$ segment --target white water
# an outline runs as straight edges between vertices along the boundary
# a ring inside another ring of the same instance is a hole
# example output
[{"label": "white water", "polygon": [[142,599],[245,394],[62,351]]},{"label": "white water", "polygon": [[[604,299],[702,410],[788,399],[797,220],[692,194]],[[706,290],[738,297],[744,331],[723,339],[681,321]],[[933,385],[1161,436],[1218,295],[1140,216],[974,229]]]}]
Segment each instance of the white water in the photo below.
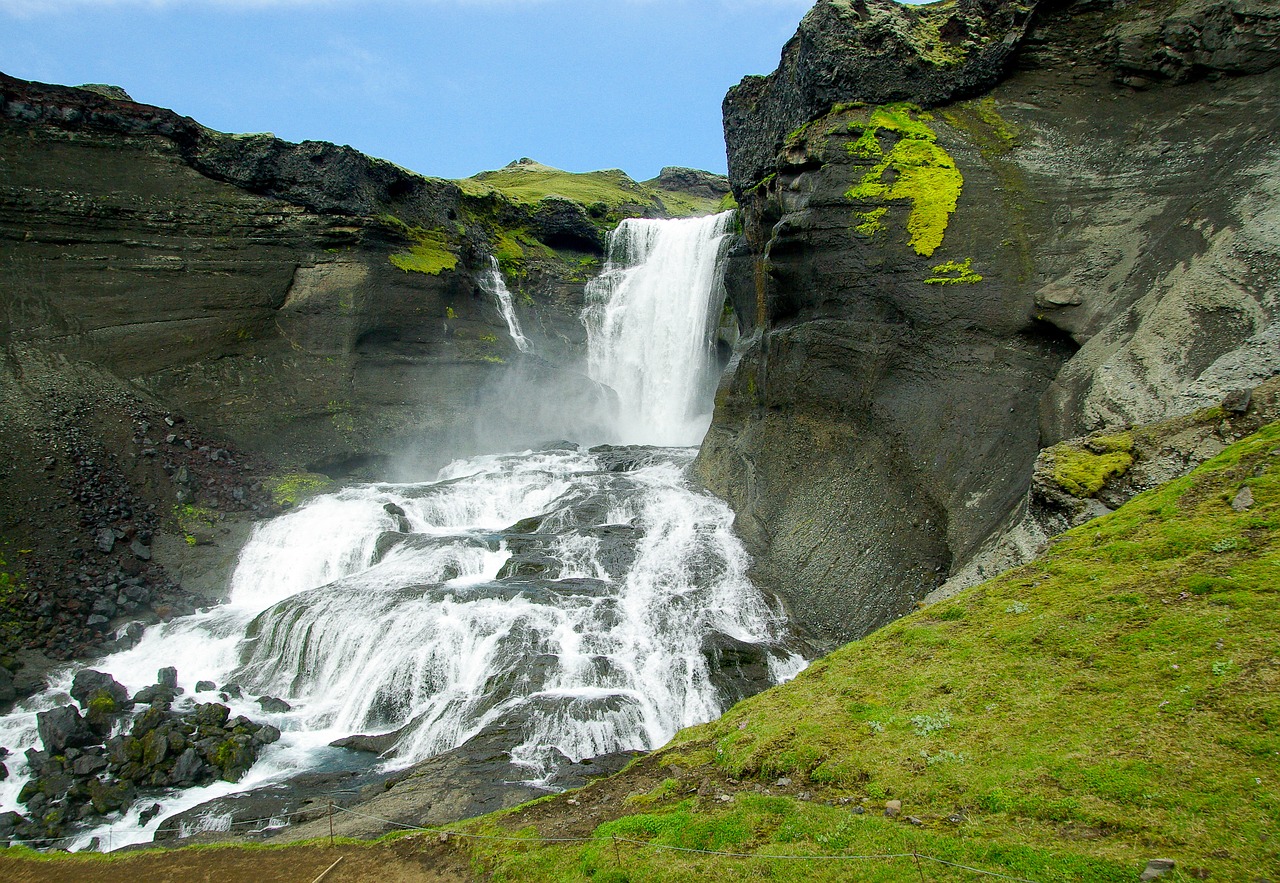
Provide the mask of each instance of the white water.
[{"label": "white water", "polygon": [[490,256],[491,265],[490,272],[480,279],[481,286],[494,295],[497,300],[500,314],[507,325],[510,337],[520,352],[525,353],[530,351],[531,345],[528,339],[523,333],[514,310],[512,295],[505,283],[497,258]]},{"label": "white water", "polygon": [[[72,845],[81,849],[93,835],[112,847],[148,840],[166,817],[216,797],[282,780],[345,755],[327,743],[353,733],[400,733],[389,767],[403,767],[461,744],[491,726],[513,733],[511,756],[533,782],[547,777],[561,761],[663,745],[679,728],[714,718],[724,710],[706,649],[726,640],[759,645],[775,682],[789,678],[805,663],[784,647],[785,623],[746,579],[747,555],[731,531],[732,513],[722,502],[691,487],[684,479],[694,448],[614,452],[528,452],[456,461],[430,483],[357,485],[320,498],[257,528],[234,573],[229,603],[212,611],[150,628],[136,647],[95,663],[133,691],[153,683],[158,668],[176,664],[184,702],[221,701],[215,693],[193,694],[197,680],[240,684],[246,699],[227,702],[233,713],[274,724],[284,732],[241,781],[140,799],[129,814],[79,836]],[[591,358],[628,406],[619,435],[627,441],[696,442],[705,425],[710,386],[709,316],[717,284],[715,262],[726,221],[635,222],[615,236],[608,280],[593,289]],[[69,670],[47,691],[0,720],[0,744],[11,749],[9,780],[0,783],[0,810],[24,810],[15,800],[27,772],[23,751],[36,745],[35,712],[68,703]],[[285,698],[294,708],[283,714],[263,714],[252,699],[262,694]],[[143,827],[137,813],[158,800],[164,811]],[[661,375],[652,382],[630,383],[629,373]],[[407,526],[385,511],[388,503],[403,509]],[[516,558],[527,570],[502,572]],[[523,339],[511,313],[512,339]],[[662,285],[664,272],[684,281]],[[681,322],[700,329],[684,335]]]},{"label": "white water", "polygon": [[591,378],[616,390],[620,401],[618,433],[625,443],[668,445],[698,445],[710,424],[712,399],[716,377],[712,333],[718,321],[724,294],[719,263],[732,216],[731,212],[714,216],[670,221],[627,219],[611,235],[608,262],[603,273],[587,286],[588,372]]}]

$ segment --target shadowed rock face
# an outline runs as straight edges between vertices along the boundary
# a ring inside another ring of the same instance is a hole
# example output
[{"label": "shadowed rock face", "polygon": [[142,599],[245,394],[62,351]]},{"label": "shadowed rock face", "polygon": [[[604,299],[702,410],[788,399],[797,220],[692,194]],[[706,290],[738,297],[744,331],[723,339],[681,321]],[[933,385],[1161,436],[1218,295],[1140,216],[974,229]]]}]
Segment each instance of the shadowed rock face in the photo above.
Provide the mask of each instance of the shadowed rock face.
[{"label": "shadowed rock face", "polygon": [[[697,466],[704,481],[733,504],[757,562],[757,575],[819,640],[833,643],[864,633],[902,612],[975,554],[1025,496],[1040,447],[1107,426],[1160,420],[1216,403],[1231,389],[1255,386],[1280,369],[1275,321],[1280,273],[1280,91],[1278,14],[1274,6],[1240,0],[1167,4],[1074,3],[1042,8],[1007,57],[985,93],[958,102],[937,84],[962,74],[982,52],[972,52],[954,67],[896,81],[898,91],[866,92],[879,76],[841,73],[879,65],[883,16],[918,23],[907,11],[829,1],[810,12],[773,79],[743,84],[726,101],[734,186],[743,206],[744,237],[731,260],[728,284],[745,341],[718,395],[716,418]],[[830,55],[831,93],[807,103],[790,94],[815,46]],[[1022,27],[1006,9],[972,33],[1009,34]],[[959,5],[911,12],[914,16],[981,13],[979,7]],[[909,98],[932,109],[841,103]],[[773,150],[766,168],[740,158],[760,155],[766,144]],[[795,111],[783,133],[776,107]],[[743,95],[752,88],[760,93],[754,111]]]}]

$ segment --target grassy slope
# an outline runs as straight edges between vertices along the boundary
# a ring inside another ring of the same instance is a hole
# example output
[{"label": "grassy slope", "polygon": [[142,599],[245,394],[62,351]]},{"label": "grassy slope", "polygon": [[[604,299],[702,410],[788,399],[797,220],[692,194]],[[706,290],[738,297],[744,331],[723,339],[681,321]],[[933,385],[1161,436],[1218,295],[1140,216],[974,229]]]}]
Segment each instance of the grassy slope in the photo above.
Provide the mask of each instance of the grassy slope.
[{"label": "grassy slope", "polygon": [[[633,793],[605,815],[594,834],[683,847],[790,855],[921,853],[1035,880],[1132,880],[1151,857],[1168,856],[1178,861],[1177,879],[1254,880],[1280,876],[1280,451],[1280,424],[1272,424],[1191,474],[1063,536],[1042,558],[842,649],[817,663],[794,682],[742,703],[720,720],[692,730],[629,773],[648,793]],[[911,859],[849,863],[707,858],[624,845],[586,844],[515,850],[497,844],[472,847],[499,880],[629,879],[902,880],[917,875]],[[488,821],[488,826],[551,834],[565,830],[558,817],[576,811],[557,801]],[[899,798],[916,825],[883,818],[886,798]],[[1246,483],[1257,501],[1248,512],[1235,513],[1229,503]],[[926,862],[929,880],[972,879],[971,875]],[[575,797],[581,807],[594,805],[593,786]]]},{"label": "grassy slope", "polygon": [[686,194],[653,189],[636,182],[620,170],[604,170],[586,173],[571,173],[540,164],[529,164],[480,173],[471,178],[456,182],[468,195],[481,196],[495,190],[518,204],[534,205],[547,196],[557,196],[577,202],[587,207],[602,206],[605,211],[614,211],[629,206],[662,211],[673,217],[708,214],[730,208],[714,200],[703,199]]}]

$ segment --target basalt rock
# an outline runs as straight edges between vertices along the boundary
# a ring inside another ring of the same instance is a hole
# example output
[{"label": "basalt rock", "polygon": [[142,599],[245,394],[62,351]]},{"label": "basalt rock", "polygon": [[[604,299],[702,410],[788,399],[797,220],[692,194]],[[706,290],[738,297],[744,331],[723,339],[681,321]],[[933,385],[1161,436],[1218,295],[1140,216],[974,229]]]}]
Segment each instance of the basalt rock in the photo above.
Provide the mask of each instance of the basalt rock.
[{"label": "basalt rock", "polygon": [[716,416],[695,468],[706,484],[734,506],[760,582],[780,595],[800,627],[828,646],[867,632],[902,613],[987,551],[1026,504],[1040,451],[1068,438],[1164,420],[1218,405],[1232,391],[1253,389],[1280,371],[1280,166],[1272,147],[1280,136],[1280,10],[1253,0],[1185,0],[1175,3],[958,4],[911,8],[888,2],[824,0],[808,15],[772,78],[745,81],[725,101],[731,172],[742,205],[743,237],[730,253],[727,286],[743,340],[717,396]]}]

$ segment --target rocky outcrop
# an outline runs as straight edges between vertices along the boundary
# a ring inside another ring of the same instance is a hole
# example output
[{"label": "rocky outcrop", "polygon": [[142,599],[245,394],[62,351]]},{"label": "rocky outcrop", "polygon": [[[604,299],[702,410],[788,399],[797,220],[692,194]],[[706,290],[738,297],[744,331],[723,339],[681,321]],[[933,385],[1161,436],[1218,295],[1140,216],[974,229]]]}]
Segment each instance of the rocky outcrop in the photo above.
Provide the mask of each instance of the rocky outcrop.
[{"label": "rocky outcrop", "polygon": [[[26,756],[30,776],[17,797],[30,816],[12,814],[0,824],[0,842],[13,839],[47,842],[69,836],[83,824],[97,823],[103,815],[127,811],[136,800],[159,796],[172,788],[206,785],[218,780],[238,782],[253,764],[262,748],[280,739],[279,729],[241,716],[231,717],[227,706],[217,703],[195,703],[176,710],[170,706],[181,691],[176,685],[176,669],[160,669],[156,683],[130,698],[126,689],[106,673],[88,670],[77,673],[70,692],[76,703],[37,713],[37,723],[43,750],[30,749]],[[135,706],[146,704],[146,709],[131,715]]]},{"label": "rocky outcrop", "polygon": [[904,100],[932,106],[979,93],[999,81],[1023,37],[1038,2],[999,2],[995,0],[961,0],[941,6],[921,8],[887,0],[820,0],[801,22],[796,36],[785,46],[777,72],[767,77],[748,77],[730,91],[724,102],[724,121],[731,179],[739,189],[772,173],[774,158],[787,134],[843,103],[881,104]]},{"label": "rocky outcrop", "polygon": [[[974,558],[1025,500],[1041,448],[1108,427],[1155,422],[1206,407],[1277,374],[1276,317],[1280,263],[1280,156],[1276,155],[1280,49],[1274,5],[1235,0],[1173,4],[1085,2],[1045,6],[1029,19],[1007,4],[969,32],[991,38],[950,61],[909,52],[925,73],[899,67],[898,92],[870,92],[880,74],[841,74],[880,68],[880,53],[908,23],[930,33],[954,13],[982,15],[978,4],[903,9],[891,3],[832,3],[818,4],[770,80],[746,82],[726,100],[732,178],[743,208],[744,238],[732,257],[728,282],[744,341],[718,396],[716,417],[697,467],[706,484],[733,504],[762,579],[821,642],[834,643],[867,631],[910,607]],[[830,71],[830,91],[802,100],[796,90],[810,69]],[[801,60],[831,57],[826,67]]]}]

